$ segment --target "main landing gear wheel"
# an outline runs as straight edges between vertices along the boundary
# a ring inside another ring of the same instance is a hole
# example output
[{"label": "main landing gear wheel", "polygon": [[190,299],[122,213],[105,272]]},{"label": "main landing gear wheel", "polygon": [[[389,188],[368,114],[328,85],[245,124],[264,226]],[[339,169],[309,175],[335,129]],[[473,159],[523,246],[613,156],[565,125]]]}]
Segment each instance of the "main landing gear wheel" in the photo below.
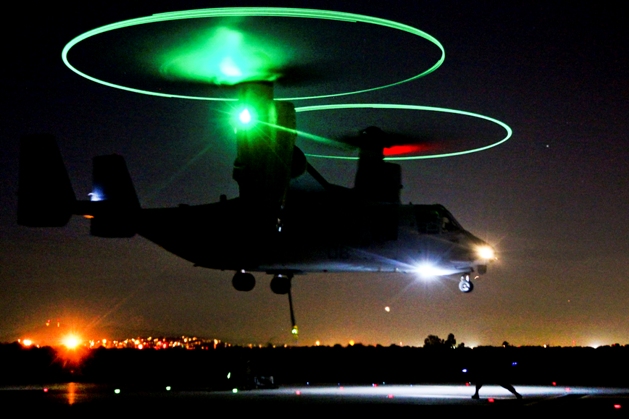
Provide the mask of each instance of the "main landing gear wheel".
[{"label": "main landing gear wheel", "polygon": [[469,293],[473,291],[474,287],[473,283],[470,281],[470,277],[466,274],[467,275],[462,275],[459,284],[459,290],[464,293]]},{"label": "main landing gear wheel", "polygon": [[291,286],[291,277],[286,275],[280,274],[276,274],[272,279],[270,285],[271,289],[275,294],[284,295],[290,292]]},{"label": "main landing gear wheel", "polygon": [[255,277],[251,273],[247,273],[243,271],[240,271],[235,273],[232,280],[232,284],[236,290],[241,291],[251,291],[255,286]]}]

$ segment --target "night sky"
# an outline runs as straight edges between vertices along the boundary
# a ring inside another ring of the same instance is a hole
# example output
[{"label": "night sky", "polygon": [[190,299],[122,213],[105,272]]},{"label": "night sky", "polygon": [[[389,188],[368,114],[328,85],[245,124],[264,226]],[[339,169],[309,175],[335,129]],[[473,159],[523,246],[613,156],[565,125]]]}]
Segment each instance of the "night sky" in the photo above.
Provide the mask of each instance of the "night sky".
[{"label": "night sky", "polygon": [[[375,16],[411,25],[434,36],[445,47],[446,61],[436,72],[410,83],[362,95],[300,102],[296,106],[327,103],[392,103],[455,108],[490,116],[509,124],[515,133],[507,143],[480,153],[450,158],[402,163],[404,184],[402,202],[444,204],[465,228],[494,245],[500,256],[468,296],[458,291],[457,280],[417,281],[411,275],[345,274],[310,274],[293,279],[293,296],[301,338],[296,343],[291,339],[287,297],[273,294],[268,287],[270,276],[257,274],[257,287],[250,293],[235,292],[231,284],[232,273],[197,268],[140,237],[121,239],[90,238],[88,221],[76,216],[64,229],[31,229],[15,224],[19,137],[44,132],[56,135],[78,198],[83,200],[91,190],[91,157],[116,152],[125,157],[141,203],[147,207],[216,202],[221,194],[237,197],[237,184],[230,177],[236,147],[216,103],[144,96],[99,85],[72,73],[61,61],[61,48],[75,36],[102,25],[161,12],[211,7],[250,6],[255,2],[140,1],[135,3],[94,1],[81,6],[22,6],[3,23],[2,108],[0,130],[0,341],[55,335],[44,325],[48,318],[87,337],[127,337],[134,334],[191,334],[238,343],[346,344],[351,340],[368,344],[422,345],[427,334],[454,335],[469,346],[482,345],[585,345],[629,343],[629,281],[629,210],[629,15],[619,7],[592,2],[473,2],[392,0],[369,6],[365,2],[317,1],[267,2],[263,5],[329,9]],[[338,75],[338,88],[393,78],[427,57],[396,30],[365,33],[361,51],[373,44],[373,56],[361,53],[355,73]],[[345,134],[376,123],[413,131],[422,112],[383,111],[374,113],[314,114],[298,116],[298,128],[321,135]],[[340,32],[327,43],[303,41],[293,53],[295,62],[317,55],[332,56],[354,48]],[[310,162],[332,182],[352,186],[355,163],[315,159]],[[334,80],[323,80],[316,88],[335,87]],[[352,42],[362,35],[347,29]]]}]

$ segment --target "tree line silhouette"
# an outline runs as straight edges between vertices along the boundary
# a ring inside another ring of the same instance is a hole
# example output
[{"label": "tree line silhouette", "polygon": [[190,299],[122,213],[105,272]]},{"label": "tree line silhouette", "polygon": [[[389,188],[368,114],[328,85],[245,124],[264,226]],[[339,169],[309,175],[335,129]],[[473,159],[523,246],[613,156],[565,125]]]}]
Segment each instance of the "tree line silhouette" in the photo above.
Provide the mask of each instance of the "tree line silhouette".
[{"label": "tree line silhouette", "polygon": [[278,347],[247,347],[235,346],[206,350],[164,349],[109,349],[81,350],[69,357],[66,351],[49,347],[23,347],[18,343],[0,344],[0,385],[17,384],[38,384],[75,381],[119,385],[158,386],[165,385],[211,389],[249,388],[262,378],[273,377],[273,384],[368,384],[463,383],[474,382],[475,368],[501,358],[514,368],[508,370],[511,384],[555,385],[564,386],[587,385],[629,387],[629,345],[616,345],[595,348],[585,347],[549,347],[533,346],[513,347],[506,342],[500,347],[487,346],[472,348],[457,343],[452,333],[445,340],[431,334],[426,338],[422,347],[368,345],[356,344],[352,346]]}]

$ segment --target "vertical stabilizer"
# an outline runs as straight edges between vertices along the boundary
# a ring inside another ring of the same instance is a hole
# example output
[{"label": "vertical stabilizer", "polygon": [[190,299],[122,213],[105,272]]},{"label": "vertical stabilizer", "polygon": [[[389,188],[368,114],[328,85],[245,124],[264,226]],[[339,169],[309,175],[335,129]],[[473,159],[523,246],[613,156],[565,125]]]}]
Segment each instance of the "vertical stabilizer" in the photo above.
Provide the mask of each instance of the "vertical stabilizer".
[{"label": "vertical stabilizer", "polygon": [[18,224],[33,227],[58,227],[65,226],[73,213],[76,200],[74,192],[59,150],[54,137],[48,134],[38,134],[23,137],[20,142],[19,167],[18,199],[17,218]]},{"label": "vertical stabilizer", "polygon": [[90,233],[95,236],[104,237],[131,237],[135,235],[137,215],[140,209],[140,204],[123,156],[115,155],[98,156],[93,158],[93,188],[90,197],[95,210],[91,222]]}]

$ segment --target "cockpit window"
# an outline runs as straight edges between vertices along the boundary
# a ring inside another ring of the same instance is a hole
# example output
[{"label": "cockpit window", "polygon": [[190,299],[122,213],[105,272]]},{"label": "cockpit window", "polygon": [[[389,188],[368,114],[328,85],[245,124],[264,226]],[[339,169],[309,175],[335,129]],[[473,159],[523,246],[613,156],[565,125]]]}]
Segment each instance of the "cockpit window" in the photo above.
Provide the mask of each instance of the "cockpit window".
[{"label": "cockpit window", "polygon": [[415,208],[415,214],[419,233],[426,234],[437,234],[445,232],[451,232],[460,231],[461,229],[460,225],[444,207],[440,205],[417,205]]}]

